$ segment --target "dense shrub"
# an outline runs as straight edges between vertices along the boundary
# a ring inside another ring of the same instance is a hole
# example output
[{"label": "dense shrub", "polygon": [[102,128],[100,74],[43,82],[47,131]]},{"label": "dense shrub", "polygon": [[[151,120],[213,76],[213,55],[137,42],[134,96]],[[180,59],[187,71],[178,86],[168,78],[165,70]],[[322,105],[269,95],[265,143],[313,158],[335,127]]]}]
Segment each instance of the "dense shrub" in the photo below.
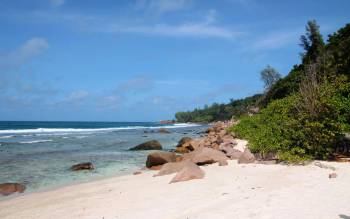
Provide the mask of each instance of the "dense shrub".
[{"label": "dense shrub", "polygon": [[295,162],[308,159],[327,159],[331,157],[336,148],[337,143],[342,137],[344,132],[348,127],[350,100],[349,96],[344,96],[342,92],[348,92],[349,85],[341,87],[336,87],[334,83],[325,82],[319,86],[319,91],[315,97],[315,109],[317,113],[313,114],[310,109],[304,101],[303,93],[298,93],[282,99],[271,102],[260,114],[251,117],[247,116],[243,117],[238,125],[230,129],[240,136],[248,140],[252,151],[261,153],[263,155],[269,152],[273,152],[277,153],[280,159]]},{"label": "dense shrub", "polygon": [[230,103],[226,104],[221,104],[215,103],[210,106],[205,106],[204,108],[186,112],[176,112],[175,116],[178,122],[210,122],[224,120],[228,120],[234,117],[238,117],[248,112],[250,108],[256,106],[262,95],[258,94],[242,99],[235,100],[231,99]]}]

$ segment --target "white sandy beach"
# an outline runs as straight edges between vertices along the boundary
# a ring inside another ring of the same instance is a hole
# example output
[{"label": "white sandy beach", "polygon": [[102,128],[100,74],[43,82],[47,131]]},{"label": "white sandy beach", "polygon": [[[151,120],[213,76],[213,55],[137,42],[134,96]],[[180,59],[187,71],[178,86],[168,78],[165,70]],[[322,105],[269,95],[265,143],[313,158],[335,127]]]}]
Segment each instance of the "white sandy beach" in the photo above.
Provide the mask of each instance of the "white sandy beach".
[{"label": "white sandy beach", "polygon": [[[172,184],[168,183],[173,176],[151,177],[157,171],[145,171],[141,174],[118,177],[60,188],[53,191],[27,194],[0,202],[0,219],[63,219],[76,218],[103,219],[130,218],[134,219],[143,218],[161,219],[248,218],[316,218],[321,219],[350,218],[350,163],[327,163],[337,168],[336,171],[321,168],[311,164],[307,166],[296,166],[249,164],[239,165],[234,161],[229,161],[229,165],[220,167],[215,164],[204,167],[206,178]],[[328,174],[335,171],[339,177],[332,179],[328,179]]]}]

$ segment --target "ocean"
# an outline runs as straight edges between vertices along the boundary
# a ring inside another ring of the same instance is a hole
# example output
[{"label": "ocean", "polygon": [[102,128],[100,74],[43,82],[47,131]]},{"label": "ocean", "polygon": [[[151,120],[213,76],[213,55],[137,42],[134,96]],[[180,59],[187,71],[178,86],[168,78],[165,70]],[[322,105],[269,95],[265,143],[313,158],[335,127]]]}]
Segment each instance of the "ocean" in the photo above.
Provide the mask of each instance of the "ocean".
[{"label": "ocean", "polygon": [[[143,167],[147,156],[150,151],[129,151],[128,149],[146,141],[155,139],[160,142],[165,150],[174,149],[178,141],[184,136],[197,137],[207,127],[199,124],[176,124],[164,125],[153,122],[26,122],[11,122],[1,121],[0,126],[0,183],[15,182],[24,184],[27,188],[26,192],[30,192],[50,189],[74,183],[84,182],[101,178],[129,174]],[[82,162],[92,162],[96,170],[72,172],[68,169],[73,165]],[[167,128],[171,134],[162,134],[155,131],[160,128]]]}]

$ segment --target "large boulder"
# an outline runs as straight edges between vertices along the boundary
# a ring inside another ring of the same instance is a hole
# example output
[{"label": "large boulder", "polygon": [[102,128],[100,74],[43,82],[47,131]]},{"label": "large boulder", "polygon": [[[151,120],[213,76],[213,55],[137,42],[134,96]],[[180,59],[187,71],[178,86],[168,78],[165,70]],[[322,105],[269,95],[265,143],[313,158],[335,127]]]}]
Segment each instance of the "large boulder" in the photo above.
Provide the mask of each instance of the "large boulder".
[{"label": "large boulder", "polygon": [[159,128],[161,129],[158,129],[157,133],[158,131],[158,133],[167,134],[172,133],[170,131],[164,128]]},{"label": "large boulder", "polygon": [[178,172],[183,169],[186,165],[188,162],[193,163],[190,161],[181,161],[179,162],[171,162],[164,164],[160,170],[155,176],[161,176],[170,174]]},{"label": "large boulder", "polygon": [[177,182],[186,181],[194,179],[200,179],[204,178],[205,174],[205,172],[199,167],[195,164],[191,162],[186,162],[183,168],[171,179],[170,183],[175,183]]},{"label": "large boulder", "polygon": [[213,127],[209,127],[206,131],[205,129],[205,133],[209,133],[214,132],[214,128]]},{"label": "large boulder", "polygon": [[231,144],[227,144],[223,143],[221,145],[220,143],[219,149],[226,154],[226,156],[230,158],[231,159],[237,159],[244,153],[234,148],[233,147]]},{"label": "large boulder", "polygon": [[172,152],[165,152],[161,151],[159,152],[155,152],[151,153],[147,156],[146,167],[151,168],[149,167],[155,166],[162,165],[166,163],[173,162],[177,161],[176,160],[176,154]]},{"label": "large boulder", "polygon": [[239,157],[238,162],[240,164],[254,163],[255,162],[255,158],[254,154],[252,154],[248,148],[246,148],[242,155]]},{"label": "large boulder", "polygon": [[130,150],[162,150],[162,145],[156,140],[150,140],[152,141],[148,141],[144,143],[138,145],[134,147],[129,149]]},{"label": "large boulder", "polygon": [[175,152],[180,153],[187,153],[196,149],[201,144],[201,140],[196,140],[198,139],[193,140],[192,138],[188,137],[183,137],[179,142],[175,151]]},{"label": "large boulder", "polygon": [[90,162],[83,162],[85,163],[81,163],[71,166],[70,170],[74,171],[85,170],[93,170],[94,168],[93,164]]},{"label": "large boulder", "polygon": [[193,138],[188,137],[184,137],[182,138],[181,138],[176,147],[181,147],[186,143],[190,142],[192,139]]},{"label": "large boulder", "polygon": [[183,159],[183,160],[187,160],[192,161],[192,162],[197,164],[198,165],[203,165],[210,164],[218,162],[220,166],[227,165],[227,157],[223,152],[210,148],[204,147],[200,147],[187,154],[184,154]]},{"label": "large boulder", "polygon": [[17,183],[2,183],[4,184],[0,184],[0,195],[7,196],[17,192],[19,193],[23,193],[25,191],[26,187],[24,185]]}]

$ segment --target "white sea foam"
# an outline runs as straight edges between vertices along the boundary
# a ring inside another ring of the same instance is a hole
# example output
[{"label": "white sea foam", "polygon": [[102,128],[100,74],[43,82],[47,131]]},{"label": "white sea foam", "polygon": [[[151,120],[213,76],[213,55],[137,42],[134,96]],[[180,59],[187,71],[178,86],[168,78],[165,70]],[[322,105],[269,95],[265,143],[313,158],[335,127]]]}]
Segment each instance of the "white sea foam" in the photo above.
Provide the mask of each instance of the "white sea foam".
[{"label": "white sea foam", "polygon": [[77,139],[81,139],[89,137],[90,136],[76,136]]},{"label": "white sea foam", "polygon": [[29,129],[7,130],[0,130],[0,134],[9,134],[34,133],[38,134],[43,133],[56,133],[53,135],[57,135],[65,133],[69,133],[96,132],[103,132],[114,131],[123,130],[144,129],[152,129],[167,128],[165,129],[179,128],[192,127],[199,126],[198,124],[190,123],[179,123],[177,124],[165,126],[153,126],[149,127],[145,126],[130,126],[126,127],[104,128],[89,128],[85,129],[71,128],[45,128]]},{"label": "white sea foam", "polygon": [[9,135],[7,136],[0,136],[0,139],[4,139],[16,137],[13,135]]},{"label": "white sea foam", "polygon": [[18,143],[24,144],[28,144],[39,143],[52,142],[52,140],[35,140],[31,141],[23,141]]}]

